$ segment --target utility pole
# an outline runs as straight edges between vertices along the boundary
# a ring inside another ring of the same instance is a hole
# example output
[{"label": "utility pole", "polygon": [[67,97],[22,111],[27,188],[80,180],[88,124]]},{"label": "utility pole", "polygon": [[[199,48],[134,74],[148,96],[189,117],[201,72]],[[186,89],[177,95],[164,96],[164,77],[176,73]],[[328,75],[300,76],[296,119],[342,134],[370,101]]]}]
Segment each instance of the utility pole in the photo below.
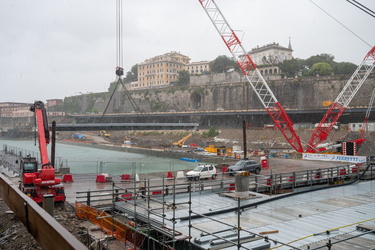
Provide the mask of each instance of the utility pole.
[{"label": "utility pole", "polygon": [[246,139],[247,141],[246,136],[246,122],[247,121],[243,120],[243,141],[244,155],[244,159],[247,159],[247,144]]}]

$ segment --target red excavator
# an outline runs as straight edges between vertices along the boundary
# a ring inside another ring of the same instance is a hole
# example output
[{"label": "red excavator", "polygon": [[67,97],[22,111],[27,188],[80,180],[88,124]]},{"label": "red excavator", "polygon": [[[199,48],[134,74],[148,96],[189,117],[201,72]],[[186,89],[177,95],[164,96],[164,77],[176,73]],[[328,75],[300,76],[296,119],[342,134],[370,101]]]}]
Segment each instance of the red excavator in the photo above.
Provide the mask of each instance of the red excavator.
[{"label": "red excavator", "polygon": [[47,144],[49,143],[50,137],[46,111],[44,107],[44,103],[40,101],[36,101],[30,108],[30,111],[35,113],[40,154],[41,164],[41,169],[38,171],[38,163],[35,157],[27,157],[22,159],[20,164],[21,172],[21,180],[20,187],[21,191],[38,203],[43,203],[43,195],[54,195],[54,202],[65,202],[66,198],[64,188],[62,184],[60,184],[60,178],[55,178],[55,170],[48,158]]}]

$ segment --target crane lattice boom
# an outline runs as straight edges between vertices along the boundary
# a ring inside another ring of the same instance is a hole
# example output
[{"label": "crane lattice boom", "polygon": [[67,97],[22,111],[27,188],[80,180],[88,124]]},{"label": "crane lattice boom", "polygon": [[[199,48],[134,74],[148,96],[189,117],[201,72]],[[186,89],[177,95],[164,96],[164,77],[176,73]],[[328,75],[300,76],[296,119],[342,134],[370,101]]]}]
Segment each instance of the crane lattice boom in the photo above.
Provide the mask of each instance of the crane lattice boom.
[{"label": "crane lattice boom", "polygon": [[317,151],[317,146],[322,142],[326,140],[333,127],[341,116],[350,103],[369,75],[375,67],[375,45],[367,54],[362,62],[358,67],[346,84],[321,121],[314,131],[310,140],[309,145],[306,151],[312,153]]},{"label": "crane lattice boom", "polygon": [[212,22],[243,73],[250,85],[254,90],[274,122],[276,127],[280,130],[291,145],[293,147],[299,152],[303,152],[303,149],[300,140],[293,127],[293,124],[289,117],[276,98],[249,55],[247,53],[238,37],[234,31],[229,25],[225,18],[216,4],[214,0],[198,0],[202,6]]},{"label": "crane lattice boom", "polygon": [[367,130],[368,121],[371,111],[371,109],[373,105],[375,98],[375,87],[374,87],[371,98],[370,99],[364,120],[363,125],[362,123],[362,128],[359,139],[364,139],[365,135],[365,133]]}]

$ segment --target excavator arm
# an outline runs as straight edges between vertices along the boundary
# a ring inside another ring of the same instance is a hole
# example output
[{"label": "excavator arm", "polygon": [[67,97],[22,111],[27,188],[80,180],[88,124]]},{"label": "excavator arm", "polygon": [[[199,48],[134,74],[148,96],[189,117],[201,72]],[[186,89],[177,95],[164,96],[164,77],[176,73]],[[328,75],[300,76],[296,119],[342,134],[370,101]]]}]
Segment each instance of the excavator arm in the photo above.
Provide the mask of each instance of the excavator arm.
[{"label": "excavator arm", "polygon": [[187,139],[191,137],[193,134],[194,133],[190,133],[190,134],[186,136],[177,142],[174,142],[173,145],[182,147]]}]

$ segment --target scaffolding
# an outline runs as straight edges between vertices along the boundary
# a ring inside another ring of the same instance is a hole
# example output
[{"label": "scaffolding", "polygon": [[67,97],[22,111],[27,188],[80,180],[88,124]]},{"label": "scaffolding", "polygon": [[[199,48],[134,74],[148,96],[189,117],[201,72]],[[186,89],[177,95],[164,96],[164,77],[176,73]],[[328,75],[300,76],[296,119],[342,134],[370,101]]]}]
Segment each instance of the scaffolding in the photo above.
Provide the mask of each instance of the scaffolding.
[{"label": "scaffolding", "polygon": [[[79,192],[77,198],[84,201],[76,203],[78,217],[88,219],[92,221],[106,232],[125,244],[136,249],[201,249],[208,241],[211,249],[220,249],[224,247],[238,247],[242,249],[251,249],[244,246],[255,244],[264,247],[270,247],[270,241],[291,248],[296,248],[285,243],[269,238],[265,235],[241,228],[241,215],[243,211],[257,205],[253,203],[247,203],[245,197],[233,195],[234,178],[225,178],[225,173],[221,173],[216,180],[204,181],[191,181],[163,178],[117,183],[112,183],[112,190],[104,190]],[[340,166],[326,169],[307,170],[289,173],[249,176],[249,190],[266,193],[270,196],[268,202],[284,191],[292,193],[294,189],[299,187],[308,188],[333,186],[357,179],[367,180],[373,179],[375,170],[373,165],[365,171],[366,164]],[[219,211],[199,211],[194,208],[194,197],[207,197],[210,193],[219,195],[232,194],[228,196],[234,200],[232,207],[228,208],[221,207]],[[198,218],[204,218],[220,230],[209,230],[196,226],[193,221]],[[237,215],[237,223],[229,223],[219,219],[215,214],[233,212]],[[180,232],[175,224],[182,221],[188,228],[184,233]],[[180,209],[182,206],[186,213],[182,214]],[[199,231],[200,237],[192,237]],[[268,201],[263,199],[258,204]]]}]

